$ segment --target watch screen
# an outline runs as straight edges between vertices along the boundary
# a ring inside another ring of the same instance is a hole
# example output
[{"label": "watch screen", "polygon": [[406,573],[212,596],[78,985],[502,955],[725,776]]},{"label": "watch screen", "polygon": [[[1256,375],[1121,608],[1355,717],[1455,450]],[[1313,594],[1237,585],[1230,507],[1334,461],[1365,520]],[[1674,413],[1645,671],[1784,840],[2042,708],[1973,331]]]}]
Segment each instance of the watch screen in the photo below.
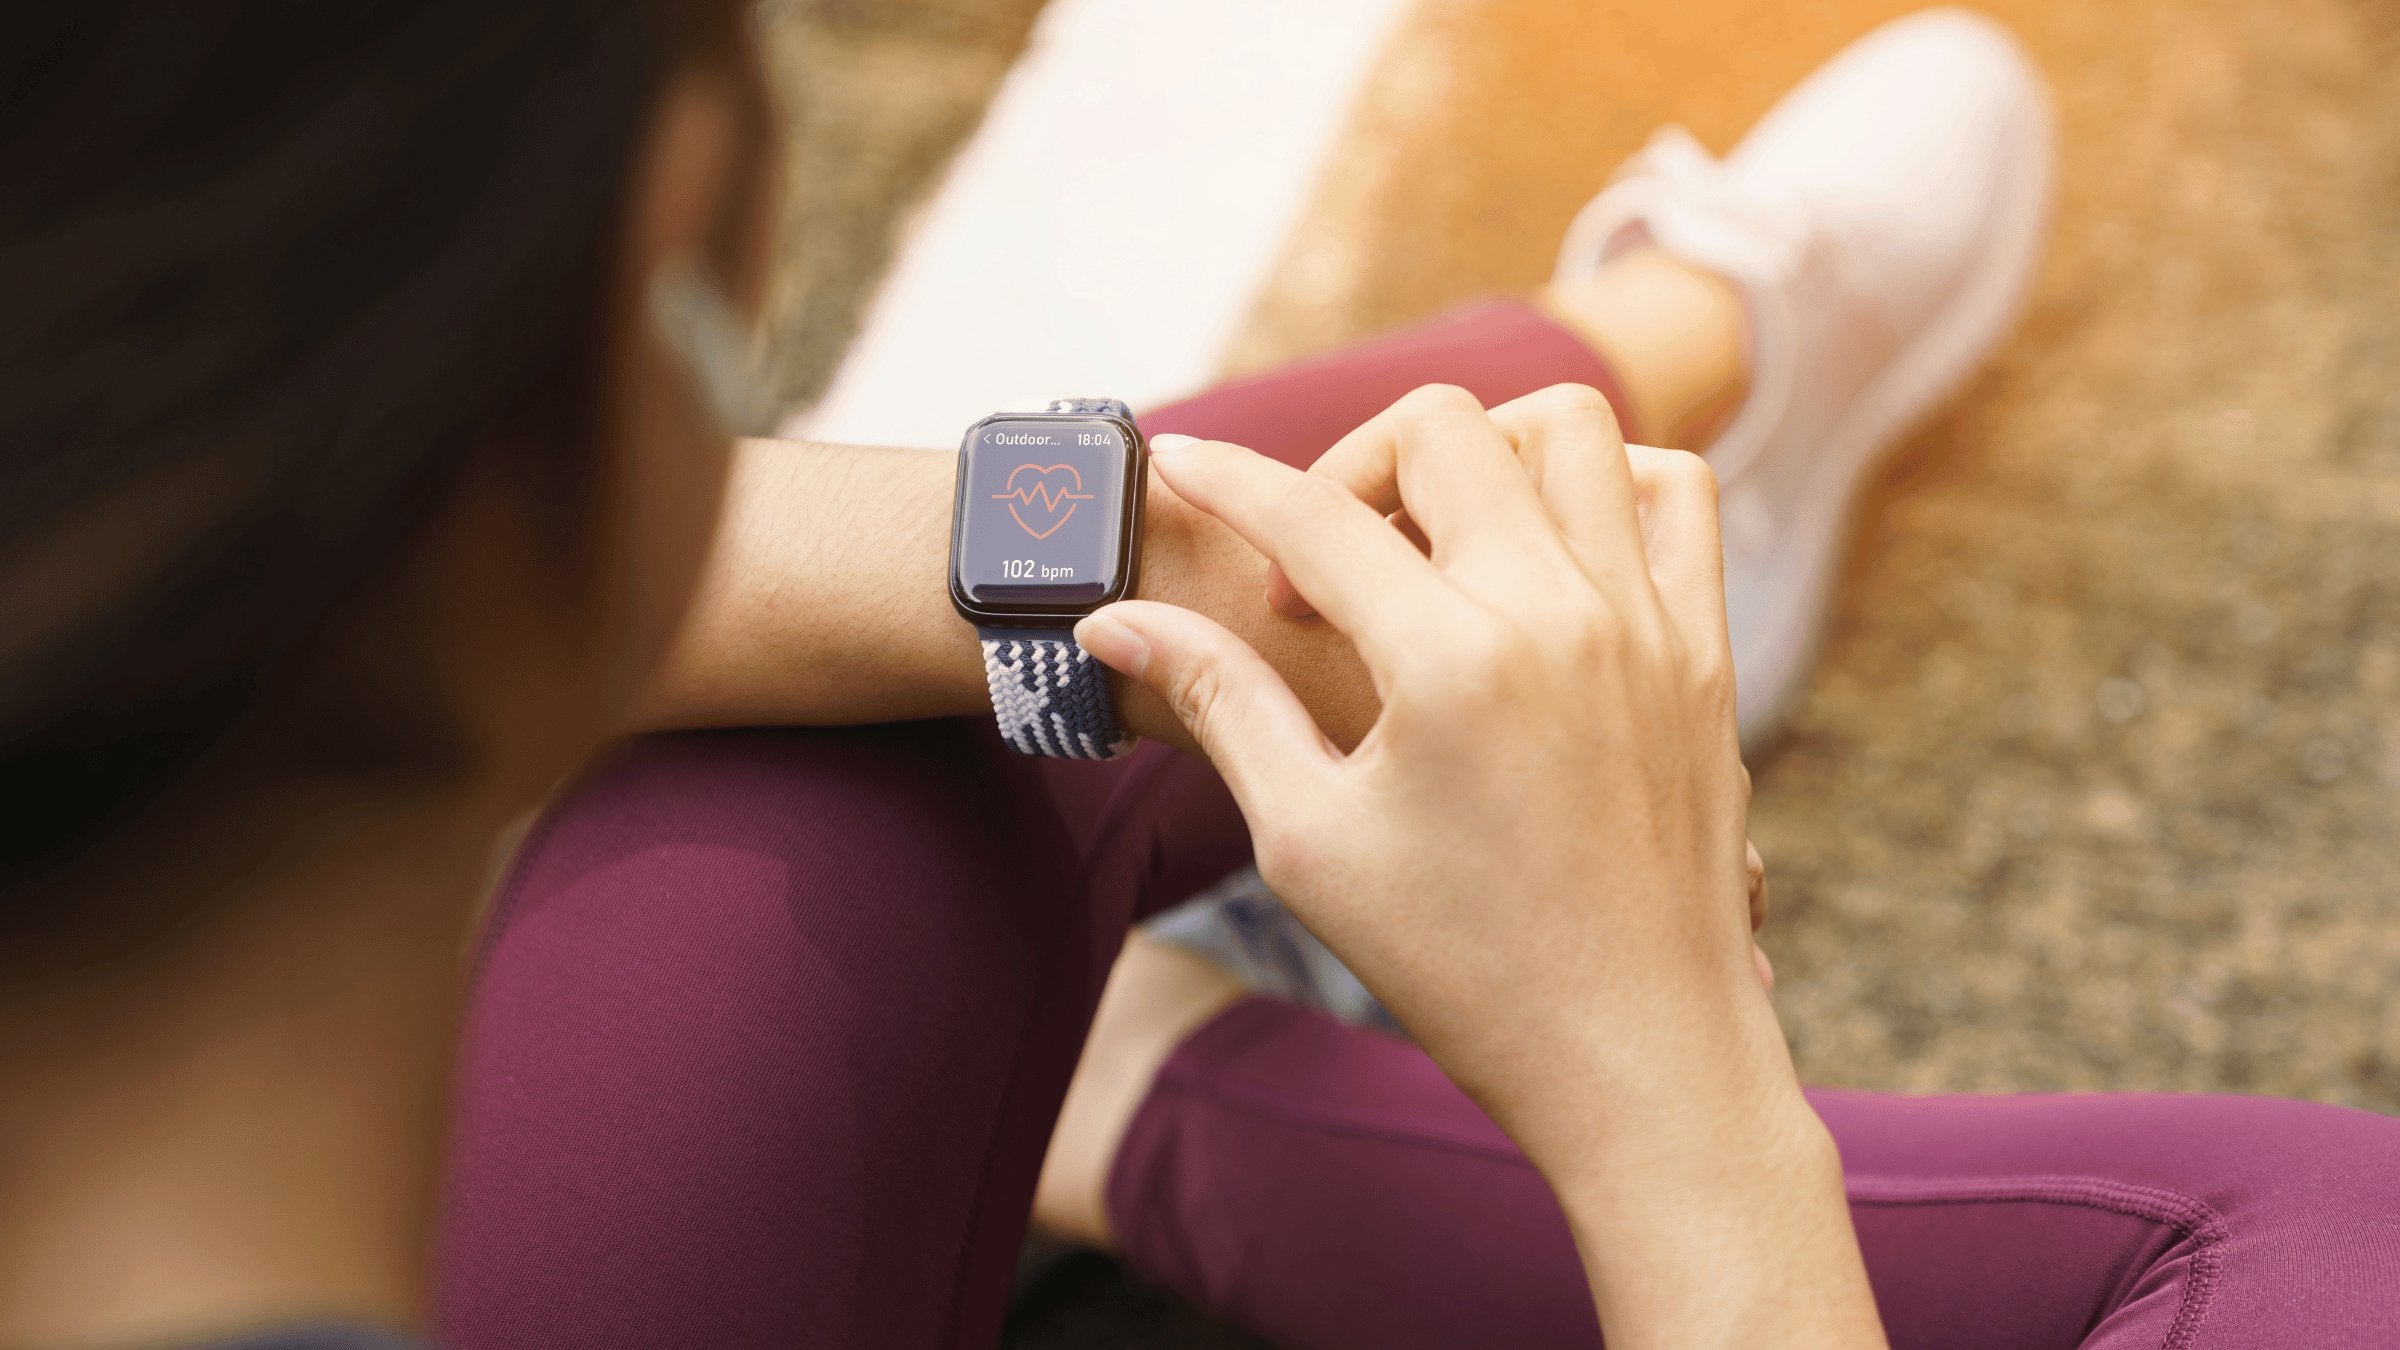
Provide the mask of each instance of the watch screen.
[{"label": "watch screen", "polygon": [[976,429],[961,450],[965,458],[955,564],[958,590],[975,605],[1070,608],[1107,599],[1120,574],[1129,450],[1123,430],[1107,420],[995,420]]}]

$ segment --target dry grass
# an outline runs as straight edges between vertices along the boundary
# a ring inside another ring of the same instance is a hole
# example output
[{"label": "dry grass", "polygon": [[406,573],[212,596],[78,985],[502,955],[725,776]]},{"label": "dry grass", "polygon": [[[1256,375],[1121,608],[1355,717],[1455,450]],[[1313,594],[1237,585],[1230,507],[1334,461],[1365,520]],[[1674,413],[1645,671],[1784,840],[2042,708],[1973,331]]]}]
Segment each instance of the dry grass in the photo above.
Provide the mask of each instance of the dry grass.
[{"label": "dry grass", "polygon": [[[2400,12],[2345,0],[2005,0],[1990,7],[2021,33],[2055,82],[2064,160],[2055,248],[2027,324],[1972,392],[1905,451],[1877,490],[1818,673],[1785,745],[1758,763],[1757,829],[1779,905],[1770,939],[1802,1068],[1812,1081],[1899,1089],[2172,1088],[2277,1093],[2400,1111],[2400,411]],[[1713,0],[1669,6],[1542,0],[1436,0],[1399,40],[1240,355],[1258,365],[1542,275],[1563,221],[1657,122],[1680,121],[1723,149],[1795,78],[1904,5]]]}]

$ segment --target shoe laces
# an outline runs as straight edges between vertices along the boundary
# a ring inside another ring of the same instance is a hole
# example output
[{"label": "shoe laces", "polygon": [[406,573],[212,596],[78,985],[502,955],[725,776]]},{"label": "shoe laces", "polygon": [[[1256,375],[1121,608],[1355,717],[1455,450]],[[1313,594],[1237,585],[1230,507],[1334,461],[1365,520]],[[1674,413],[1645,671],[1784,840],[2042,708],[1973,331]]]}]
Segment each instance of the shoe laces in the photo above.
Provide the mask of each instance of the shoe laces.
[{"label": "shoe laces", "polygon": [[1619,179],[1651,179],[1658,185],[1652,228],[1714,266],[1756,282],[1774,284],[1788,281],[1806,262],[1819,233],[1813,211],[1802,197],[1775,185],[1743,180],[1680,125],[1663,127],[1620,169]]}]

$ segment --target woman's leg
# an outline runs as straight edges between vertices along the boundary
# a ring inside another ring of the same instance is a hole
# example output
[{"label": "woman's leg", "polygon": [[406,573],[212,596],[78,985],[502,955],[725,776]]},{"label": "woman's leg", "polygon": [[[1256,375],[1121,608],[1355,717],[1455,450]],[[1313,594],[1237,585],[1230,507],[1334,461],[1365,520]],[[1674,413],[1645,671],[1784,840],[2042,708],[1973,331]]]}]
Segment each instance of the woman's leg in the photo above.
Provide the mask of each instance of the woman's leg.
[{"label": "woman's leg", "polygon": [[[1828,1091],[1812,1098],[1842,1149],[1859,1237],[1894,1346],[2018,1350],[2389,1345],[2400,1334],[2400,1121],[2342,1109],[2262,1099],[2190,1096],[1901,1097]],[[1294,1350],[1482,1345],[1590,1347],[1600,1340],[1566,1224],[1544,1185],[1504,1136],[1411,1045],[1284,1004],[1249,998],[1219,1012],[1174,1049],[1128,1127],[1107,1188],[1110,1223],[1125,1259],[1152,1278]]]},{"label": "woman's leg", "polygon": [[1589,384],[1608,396],[1626,423],[1634,419],[1623,382],[1580,333],[1533,302],[1499,298],[1463,306],[1416,327],[1386,334],[1337,352],[1227,384],[1142,417],[1149,435],[1172,432],[1234,442],[1305,468],[1339,438],[1416,387],[1434,383],[1462,385],[1489,407],[1558,382]]},{"label": "woman's leg", "polygon": [[1627,440],[1696,450],[1747,388],[1748,318],[1739,291],[1722,277],[1657,250],[1640,247],[1593,271],[1549,288],[1535,301],[1502,298],[1463,306],[1422,325],[1381,336],[1330,355],[1235,381],[1143,417],[1145,431],[1182,433],[1232,441],[1305,467],[1344,434],[1418,385],[1460,384],[1490,406],[1556,383],[1586,383],[1608,397]]},{"label": "woman's leg", "polygon": [[1195,762],[1155,748],[1118,764],[1071,819],[1043,785],[1044,766],[1007,753],[988,727],[953,722],[861,729],[687,734],[633,742],[562,797],[524,843],[486,931],[459,1066],[453,1157],[436,1277],[442,1343],[459,1347],[762,1346],[937,1347],[993,1341],[1024,1227],[1034,1173],[1105,971],[1134,912],[1180,895],[1247,857],[1247,835],[1212,775]]}]

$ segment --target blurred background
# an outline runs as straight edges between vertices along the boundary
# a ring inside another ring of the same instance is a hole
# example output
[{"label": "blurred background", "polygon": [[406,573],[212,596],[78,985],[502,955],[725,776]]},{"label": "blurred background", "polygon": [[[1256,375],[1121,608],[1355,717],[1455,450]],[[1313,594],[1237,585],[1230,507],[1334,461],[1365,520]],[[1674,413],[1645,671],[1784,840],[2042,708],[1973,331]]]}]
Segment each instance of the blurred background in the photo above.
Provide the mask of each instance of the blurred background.
[{"label": "blurred background", "polygon": [[[2400,1113],[2400,224],[2400,3],[2388,0],[1992,0],[2051,77],[2063,143],[2055,239],[2028,318],[1992,367],[1888,468],[1867,507],[1821,664],[1783,742],[1757,758],[1754,832],[1770,871],[1779,1002],[1807,1081],[1895,1090],[2186,1089],[2286,1095]],[[965,419],[938,405],[892,412],[890,389],[1006,349],[996,380],[1133,371],[1126,386],[1060,382],[1028,391],[1167,394],[1544,278],[1564,223],[1657,124],[1680,122],[1721,152],[1784,90],[1854,37],[1913,6],[1882,0],[1344,0],[1344,4],[1163,6],[1116,0],[789,0],[773,12],[774,51],[794,128],[786,274],[774,304],[775,373],[804,431],[941,444]],[[1022,1310],[1013,1345],[1246,1345],[1078,1266]],[[1102,227],[1120,240],[1073,285],[1038,243],[1062,224],[990,205],[1044,196],[1028,165],[1131,185]],[[1170,26],[1202,14],[1218,29],[1112,71],[1110,43],[1141,31],[1143,9]],[[986,326],[1032,287],[1056,303],[1005,336]],[[966,374],[953,396],[982,412],[1001,394]],[[1159,183],[1199,184],[1188,200],[1152,196]]]}]

